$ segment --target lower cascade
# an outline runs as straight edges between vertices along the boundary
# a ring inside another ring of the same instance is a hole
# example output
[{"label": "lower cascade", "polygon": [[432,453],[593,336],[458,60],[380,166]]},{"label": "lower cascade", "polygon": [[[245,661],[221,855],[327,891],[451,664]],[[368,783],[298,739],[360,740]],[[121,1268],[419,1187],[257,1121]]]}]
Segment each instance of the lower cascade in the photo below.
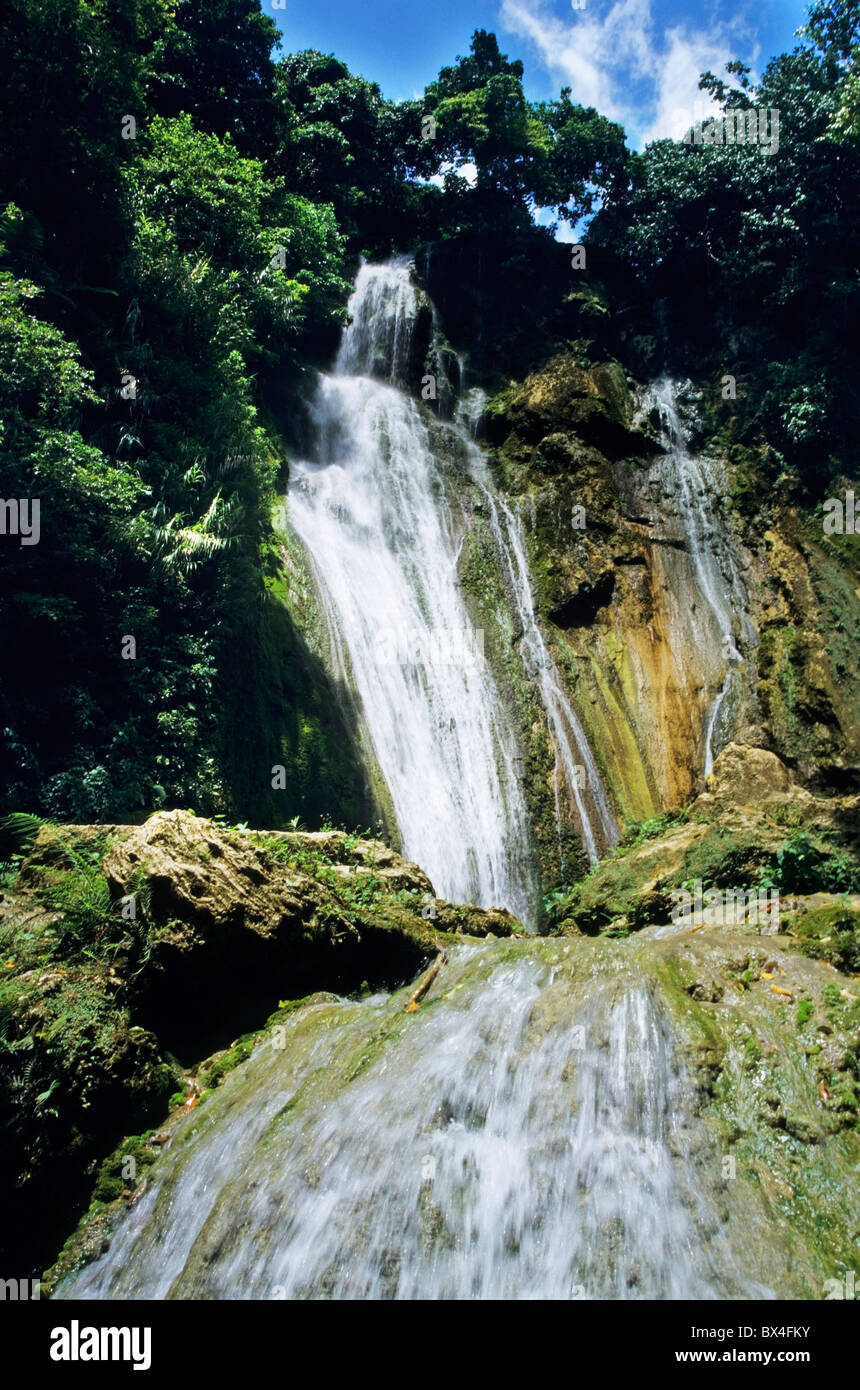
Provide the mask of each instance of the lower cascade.
[{"label": "lower cascade", "polygon": [[109,1251],[59,1292],[68,1298],[407,1299],[543,1298],[568,1299],[772,1297],[774,1291],[746,1268],[726,1233],[719,1150],[694,1113],[694,1083],[680,1056],[669,1016],[654,992],[617,950],[608,952],[588,990],[573,990],[575,947],[547,942],[460,947],[448,965],[441,1003],[413,1017],[387,995],[353,1003],[328,997],[302,1011],[276,1046],[266,1041],[210,1101],[195,1124],[165,1155],[158,1174],[127,1215]]}]

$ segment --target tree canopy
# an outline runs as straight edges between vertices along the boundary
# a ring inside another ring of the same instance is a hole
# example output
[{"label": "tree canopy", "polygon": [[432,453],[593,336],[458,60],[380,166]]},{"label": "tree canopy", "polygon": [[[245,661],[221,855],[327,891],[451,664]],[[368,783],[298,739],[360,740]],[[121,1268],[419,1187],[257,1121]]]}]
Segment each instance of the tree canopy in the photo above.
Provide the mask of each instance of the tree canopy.
[{"label": "tree canopy", "polygon": [[[776,467],[797,471],[808,483],[856,468],[860,409],[856,323],[860,306],[858,219],[860,212],[860,143],[851,127],[852,53],[856,51],[860,21],[859,0],[836,0],[813,5],[798,47],[770,62],[756,86],[742,63],[729,64],[729,81],[704,73],[700,85],[718,100],[724,115],[750,110],[778,112],[778,148],[769,154],[760,143],[702,143],[661,140],[631,160],[629,188],[612,194],[590,228],[589,241],[627,268],[617,292],[640,306],[629,336],[652,336],[656,355],[642,367],[655,369],[667,361],[687,370],[721,366],[744,381],[749,425],[766,429]],[[655,334],[654,304],[661,306],[662,326]]]}]

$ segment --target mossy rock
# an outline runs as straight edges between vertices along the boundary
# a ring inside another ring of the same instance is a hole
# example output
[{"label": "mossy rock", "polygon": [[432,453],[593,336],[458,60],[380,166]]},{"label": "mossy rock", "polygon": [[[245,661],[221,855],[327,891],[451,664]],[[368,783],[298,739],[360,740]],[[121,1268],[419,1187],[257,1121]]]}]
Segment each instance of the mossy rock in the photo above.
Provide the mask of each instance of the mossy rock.
[{"label": "mossy rock", "polygon": [[[6,968],[0,978],[0,1118],[8,1135],[0,1160],[0,1185],[8,1205],[1,1224],[7,1266],[44,1257],[93,1191],[93,1165],[127,1133],[164,1118],[173,1093],[186,1082],[177,1056],[189,1067],[207,1059],[197,1090],[212,1088],[250,1056],[255,1031],[285,997],[330,987],[347,994],[366,987],[396,987],[414,978],[442,946],[463,936],[512,935],[521,926],[510,914],[436,900],[426,875],[386,845],[344,832],[255,832],[234,830],[182,811],[156,814],[144,826],[42,827],[14,887],[0,904],[0,951]],[[109,1161],[95,1178],[98,1200],[120,1200],[119,1175]],[[131,896],[136,908],[130,919],[120,909]],[[62,1165],[67,1180],[56,1184],[57,1165]]]},{"label": "mossy rock", "polygon": [[805,954],[828,962],[841,971],[851,974],[860,973],[860,911],[844,904],[809,910],[793,922],[792,932],[798,939],[798,949]]}]

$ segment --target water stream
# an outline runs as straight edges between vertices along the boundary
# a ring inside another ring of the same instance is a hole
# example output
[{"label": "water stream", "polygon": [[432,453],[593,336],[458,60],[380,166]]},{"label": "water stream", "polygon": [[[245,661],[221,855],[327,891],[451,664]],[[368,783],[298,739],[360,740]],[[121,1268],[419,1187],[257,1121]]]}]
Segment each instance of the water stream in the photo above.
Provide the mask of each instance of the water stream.
[{"label": "water stream", "polygon": [[690,576],[678,573],[670,576],[680,626],[686,629],[684,646],[699,656],[708,684],[703,736],[705,777],[712,771],[721,717],[743,657],[736,642],[754,643],[755,635],[747,613],[746,595],[736,560],[736,545],[721,494],[721,481],[714,475],[712,462],[691,452],[678,411],[678,387],[666,377],[649,386],[644,399],[645,409],[657,409],[666,451],[664,457],[652,465],[651,480],[669,528],[682,538]]},{"label": "water stream", "polygon": [[[354,1001],[323,995],[296,1009],[199,1108],[180,1120],[102,1254],[59,1289],[68,1298],[353,1299],[687,1299],[773,1297],[758,1250],[746,1246],[747,1208],[729,1222],[721,1142],[702,1116],[702,1086],[661,989],[644,933],[641,941],[494,941],[456,947],[418,1012],[405,1012],[406,991]],[[335,370],[318,382],[313,457],[293,464],[288,513],[314,576],[334,668],[359,702],[367,755],[388,789],[404,847],[447,899],[508,907],[527,923],[534,920],[537,880],[528,809],[518,773],[518,737],[502,690],[472,630],[456,567],[468,517],[450,486],[428,422],[402,385],[414,370],[414,339],[420,308],[407,261],[361,269]],[[452,423],[469,480],[482,496],[526,676],[540,697],[554,750],[556,810],[575,812],[592,859],[615,841],[615,822],[595,762],[535,613],[523,527],[514,506],[499,493],[473,433],[482,397],[466,394]],[[687,451],[670,385],[653,388],[670,447],[651,475],[684,543],[669,550],[696,596],[684,616],[696,641],[717,649],[712,676],[723,688],[710,708],[705,739],[708,768],[730,673],[739,660],[722,525],[710,505],[714,485]]]},{"label": "water stream", "polygon": [[[483,497],[501,568],[522,634],[519,649],[527,677],[536,683],[547,719],[555,760],[553,784],[559,832],[567,809],[572,810],[580,826],[588,855],[592,863],[614,846],[618,837],[618,828],[584,730],[549,651],[535,611],[525,541],[520,520],[510,503],[494,488],[484,452],[469,437],[468,450],[470,472]],[[473,388],[463,400],[459,412],[471,435],[485,400],[480,388]],[[567,795],[568,807],[562,807],[562,797]],[[559,833],[560,856],[564,867]]]}]

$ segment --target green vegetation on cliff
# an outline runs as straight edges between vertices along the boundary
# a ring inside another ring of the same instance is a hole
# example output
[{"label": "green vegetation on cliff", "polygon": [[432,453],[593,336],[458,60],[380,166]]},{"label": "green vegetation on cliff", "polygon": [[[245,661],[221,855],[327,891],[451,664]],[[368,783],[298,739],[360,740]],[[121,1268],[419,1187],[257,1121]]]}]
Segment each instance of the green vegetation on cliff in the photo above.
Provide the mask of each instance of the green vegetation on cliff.
[{"label": "green vegetation on cliff", "polygon": [[[755,90],[740,66],[734,88],[708,74],[703,81],[731,113],[755,105],[783,110],[779,152],[661,142],[632,157],[619,127],[570,98],[532,104],[522,95],[522,67],[485,32],[415,100],[395,104],[333,57],[311,52],[277,58],[278,30],[252,0],[104,3],[14,0],[4,16],[0,159],[0,349],[4,360],[0,486],[4,498],[40,498],[39,543],[0,547],[3,624],[2,809],[28,809],[66,820],[137,818],[162,805],[189,805],[269,824],[329,815],[357,824],[373,814],[343,693],[332,687],[273,589],[272,499],[288,475],[287,446],[309,371],[334,349],[356,251],[377,255],[412,246],[450,341],[493,378],[559,357],[607,364],[586,435],[599,448],[624,449],[613,353],[641,375],[668,365],[707,374],[716,401],[721,370],[738,377],[738,401],[713,405],[713,426],[737,454],[735,486],[751,517],[780,471],[820,496],[823,480],[853,472],[857,430],[852,323],[857,131],[846,59],[857,48],[858,6],[817,3],[799,50],[773,61]],[[777,725],[796,743],[806,736],[793,716],[796,655],[783,636],[761,673]],[[568,251],[530,217],[534,203],[575,219],[598,212],[587,237],[589,270],[572,271]],[[578,471],[566,437],[541,441],[531,466],[557,476]],[[746,344],[734,365],[702,355],[698,329]],[[643,774],[630,807],[648,815],[655,797]],[[659,342],[647,306],[658,303],[670,336]],[[272,766],[289,768],[285,794],[272,787]],[[850,621],[834,577],[827,599]],[[465,163],[477,170],[471,186],[455,173]],[[425,181],[445,168],[441,188]]]},{"label": "green vegetation on cliff", "polygon": [[[138,819],[161,806],[189,805],[266,825],[330,815],[357,825],[371,818],[372,801],[359,765],[347,702],[312,656],[271,582],[279,563],[270,510],[289,473],[284,438],[294,430],[312,372],[335,348],[357,251],[380,254],[440,237],[463,247],[501,217],[511,232],[489,281],[515,270],[525,294],[560,254],[548,233],[533,226],[526,206],[532,196],[589,207],[595,186],[614,181],[625,163],[621,130],[569,100],[531,106],[522,95],[522,65],[502,58],[493,36],[478,32],[470,55],[443,71],[423,102],[392,103],[333,57],[310,52],[274,59],[279,31],[254,0],[130,0],[119,7],[104,0],[12,0],[3,15],[0,97],[0,354],[3,368],[0,491],[4,499],[39,499],[38,543],[20,544],[12,526],[0,547],[2,735],[0,739],[0,810],[27,810],[69,821]],[[441,189],[425,182],[455,151],[479,165],[476,195],[464,200],[460,179]],[[514,342],[507,283],[486,324],[488,334]],[[434,112],[439,138],[422,139],[424,111]],[[561,282],[554,271],[546,282],[547,309]],[[272,785],[272,768],[287,767],[284,791]],[[532,262],[525,279],[516,267],[522,251]]]}]

